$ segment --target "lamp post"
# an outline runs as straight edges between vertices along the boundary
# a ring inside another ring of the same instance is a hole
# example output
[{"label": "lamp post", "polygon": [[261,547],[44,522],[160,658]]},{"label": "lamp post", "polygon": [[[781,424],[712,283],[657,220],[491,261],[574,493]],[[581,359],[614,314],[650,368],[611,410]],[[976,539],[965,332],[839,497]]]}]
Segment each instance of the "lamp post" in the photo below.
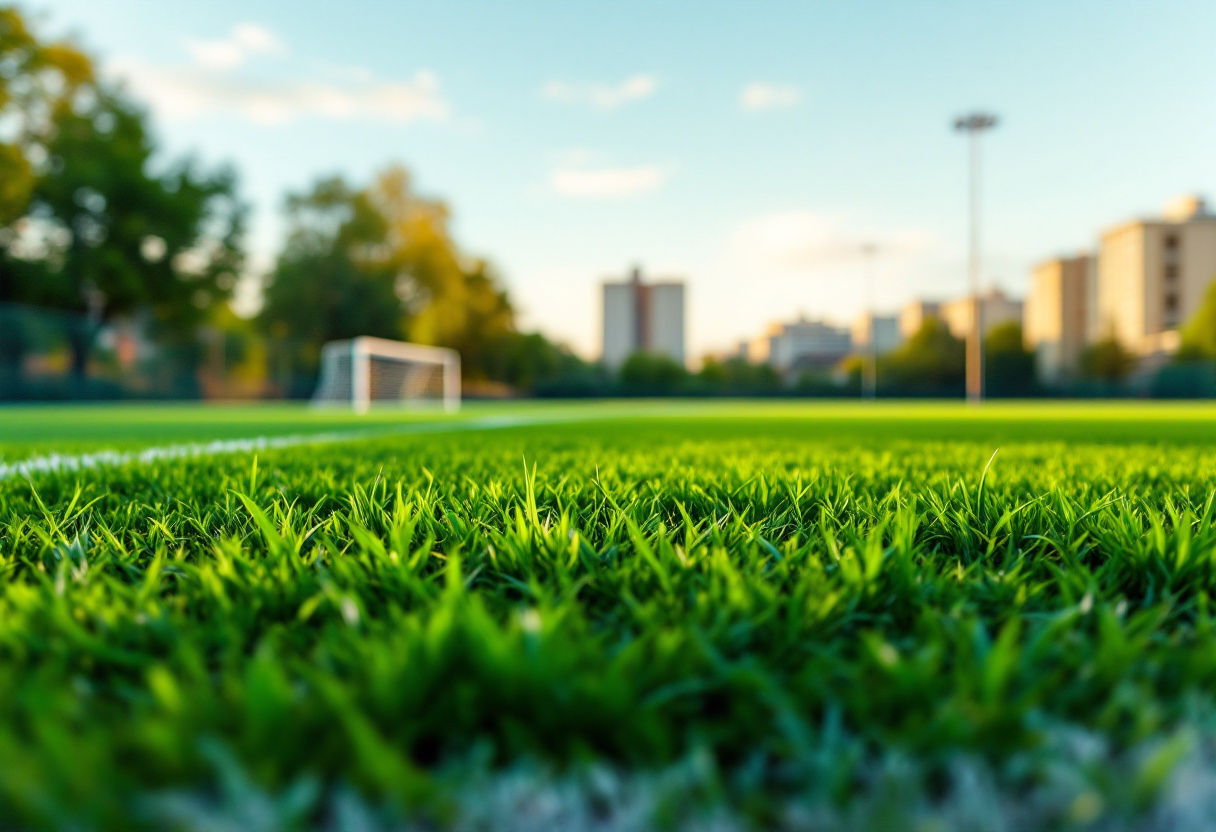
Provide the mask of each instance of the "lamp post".
[{"label": "lamp post", "polygon": [[871,242],[862,244],[860,250],[866,262],[865,303],[869,321],[867,350],[863,368],[862,391],[863,396],[868,399],[875,399],[877,387],[877,336],[874,294],[874,258],[878,250],[877,245]]},{"label": "lamp post", "polygon": [[983,396],[983,385],[982,308],[980,298],[980,225],[979,220],[980,186],[980,156],[979,138],[982,131],[995,127],[998,118],[994,115],[977,112],[954,119],[954,129],[968,134],[970,149],[970,203],[969,268],[971,303],[971,325],[968,333],[966,347],[966,389],[968,403],[979,404]]}]

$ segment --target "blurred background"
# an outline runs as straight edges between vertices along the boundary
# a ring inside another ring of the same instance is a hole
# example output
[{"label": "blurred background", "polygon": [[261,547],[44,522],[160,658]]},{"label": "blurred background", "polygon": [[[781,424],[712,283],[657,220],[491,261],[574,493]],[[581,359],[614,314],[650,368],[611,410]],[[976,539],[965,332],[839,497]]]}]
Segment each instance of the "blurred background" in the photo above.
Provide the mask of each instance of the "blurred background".
[{"label": "blurred background", "polygon": [[1207,0],[1071,2],[651,3],[181,2],[52,0],[0,6],[0,400],[300,398],[312,396],[324,343],[364,335],[453,348],[460,353],[465,397],[708,396],[962,396],[968,382],[968,338],[984,357],[978,383],[988,395],[1216,397],[1216,212],[1216,40],[1216,15]]}]

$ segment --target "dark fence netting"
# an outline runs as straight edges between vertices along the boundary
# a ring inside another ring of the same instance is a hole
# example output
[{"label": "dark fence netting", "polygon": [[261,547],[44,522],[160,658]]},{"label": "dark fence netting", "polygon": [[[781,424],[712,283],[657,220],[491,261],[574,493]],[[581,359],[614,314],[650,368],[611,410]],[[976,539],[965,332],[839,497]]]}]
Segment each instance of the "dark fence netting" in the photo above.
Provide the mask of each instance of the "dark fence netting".
[{"label": "dark fence netting", "polygon": [[291,340],[268,338],[249,329],[227,329],[205,326],[187,332],[175,331],[143,315],[101,323],[79,314],[18,304],[0,304],[0,401],[143,399],[265,399],[306,398],[311,394],[316,378],[315,359]]}]

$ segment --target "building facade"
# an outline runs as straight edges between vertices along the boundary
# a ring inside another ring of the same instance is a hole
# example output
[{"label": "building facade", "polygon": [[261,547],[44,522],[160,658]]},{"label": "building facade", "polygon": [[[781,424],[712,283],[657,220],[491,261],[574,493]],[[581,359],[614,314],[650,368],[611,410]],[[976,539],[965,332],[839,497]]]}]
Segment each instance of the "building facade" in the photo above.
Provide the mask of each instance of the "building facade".
[{"label": "building facade", "polygon": [[1187,196],[1168,206],[1162,218],[1134,220],[1110,229],[1102,235],[1097,259],[1096,312],[1089,334],[1092,340],[1113,336],[1132,352],[1145,356],[1168,350],[1177,343],[1177,329],[1196,312],[1209,285],[1216,279],[1216,215],[1208,212],[1202,199]]},{"label": "building facade", "polygon": [[642,351],[666,355],[681,364],[685,364],[685,288],[683,282],[669,281],[653,283],[644,283],[640,270],[635,268],[627,281],[608,281],[603,284],[602,360],[607,369],[616,370],[635,352]]},{"label": "building facade", "polygon": [[1080,358],[1089,337],[1093,290],[1095,279],[1096,258],[1087,254],[1069,258],[1055,258],[1037,265],[1032,273],[1030,289],[1023,310],[1023,334],[1027,346],[1034,350],[1039,378],[1049,384],[1064,382],[1076,377],[1080,369]]},{"label": "building facade", "polygon": [[[999,288],[993,288],[980,296],[980,313],[983,326],[982,331],[985,336],[997,327],[1010,322],[1021,323],[1023,316],[1023,302],[1007,297]],[[965,296],[941,304],[939,315],[956,338],[965,339],[973,329],[973,304],[970,296]]]},{"label": "building facade", "polygon": [[915,300],[909,302],[902,307],[898,316],[898,331],[902,340],[908,340],[919,332],[927,318],[940,319],[940,303],[933,301]]},{"label": "building facade", "polygon": [[849,354],[853,345],[849,330],[818,321],[800,320],[791,323],[773,324],[768,333],[767,362],[780,372],[789,374],[809,369],[831,369]]},{"label": "building facade", "polygon": [[898,316],[885,316],[865,313],[855,320],[851,328],[852,347],[856,350],[868,349],[872,336],[875,340],[875,354],[884,355],[898,348],[904,341],[900,331]]}]

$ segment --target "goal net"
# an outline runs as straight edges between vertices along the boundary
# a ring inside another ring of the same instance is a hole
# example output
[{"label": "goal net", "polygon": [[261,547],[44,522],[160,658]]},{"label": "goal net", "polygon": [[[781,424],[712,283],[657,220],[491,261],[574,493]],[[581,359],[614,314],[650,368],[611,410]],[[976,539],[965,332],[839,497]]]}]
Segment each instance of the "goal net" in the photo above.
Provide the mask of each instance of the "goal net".
[{"label": "goal net", "polygon": [[373,405],[441,405],[448,411],[458,410],[460,405],[460,357],[454,350],[369,337],[329,342],[322,349],[318,385],[313,397],[313,404],[349,406],[363,412]]}]

